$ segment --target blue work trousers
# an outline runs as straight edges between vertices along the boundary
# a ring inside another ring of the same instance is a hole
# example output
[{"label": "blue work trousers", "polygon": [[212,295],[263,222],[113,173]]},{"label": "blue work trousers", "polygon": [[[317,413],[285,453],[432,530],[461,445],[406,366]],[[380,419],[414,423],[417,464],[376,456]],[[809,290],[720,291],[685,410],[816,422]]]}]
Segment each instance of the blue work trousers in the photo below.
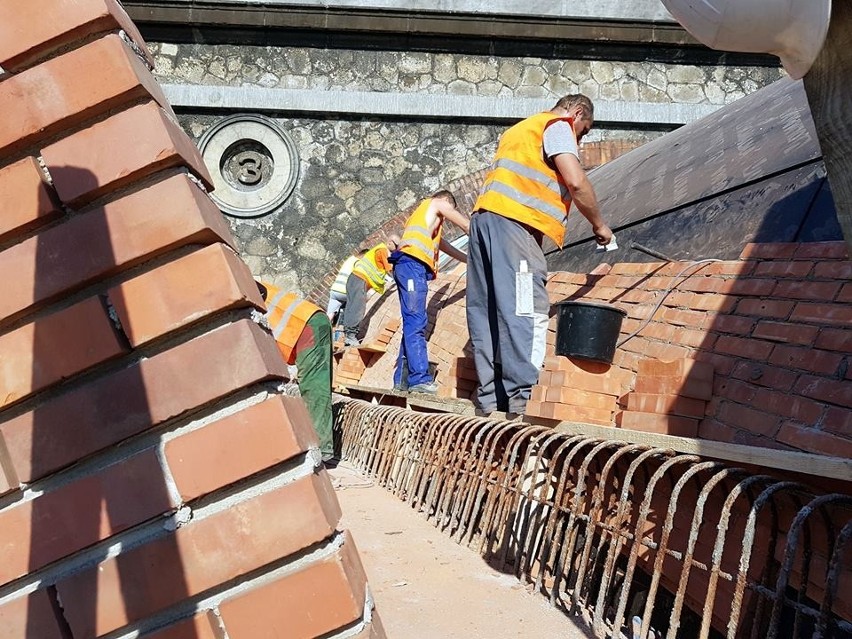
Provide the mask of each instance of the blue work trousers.
[{"label": "blue work trousers", "polygon": [[403,370],[407,366],[407,383],[409,387],[420,384],[427,384],[433,381],[429,371],[429,364],[427,351],[426,330],[428,322],[427,307],[428,281],[431,277],[431,272],[425,264],[403,253],[394,265],[393,276],[396,283],[400,302],[403,335],[394,375],[394,386],[402,386]]}]

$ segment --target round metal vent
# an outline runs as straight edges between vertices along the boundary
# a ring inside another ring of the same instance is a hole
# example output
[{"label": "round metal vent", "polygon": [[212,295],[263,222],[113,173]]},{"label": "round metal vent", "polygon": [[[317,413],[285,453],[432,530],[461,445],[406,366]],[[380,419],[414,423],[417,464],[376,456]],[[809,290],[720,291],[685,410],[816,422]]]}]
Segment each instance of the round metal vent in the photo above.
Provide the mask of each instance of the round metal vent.
[{"label": "round metal vent", "polygon": [[206,131],[199,144],[202,156],[211,175],[215,189],[210,195],[224,213],[238,217],[256,217],[268,214],[283,204],[291,194],[298,180],[299,166],[298,152],[292,139],[275,121],[261,115],[243,114],[225,118]]}]

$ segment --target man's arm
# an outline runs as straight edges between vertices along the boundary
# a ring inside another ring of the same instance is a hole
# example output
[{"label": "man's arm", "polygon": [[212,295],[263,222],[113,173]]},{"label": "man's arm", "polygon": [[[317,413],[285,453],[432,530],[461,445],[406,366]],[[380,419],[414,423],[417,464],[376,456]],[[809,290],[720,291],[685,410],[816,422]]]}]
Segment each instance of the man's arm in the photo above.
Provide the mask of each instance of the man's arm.
[{"label": "man's arm", "polygon": [[557,169],[563,178],[572,196],[572,200],[578,209],[591,225],[598,245],[606,245],[611,241],[612,231],[603,220],[594,190],[577,157],[571,153],[561,153],[552,157]]},{"label": "man's arm", "polygon": [[451,257],[461,262],[466,263],[467,261],[467,254],[458,249],[448,242],[443,238],[441,238],[439,245],[440,250],[447,254]]},{"label": "man's arm", "polygon": [[433,201],[436,210],[445,218],[460,228],[467,234],[469,233],[469,218],[460,212],[446,200],[439,198],[433,199]]}]

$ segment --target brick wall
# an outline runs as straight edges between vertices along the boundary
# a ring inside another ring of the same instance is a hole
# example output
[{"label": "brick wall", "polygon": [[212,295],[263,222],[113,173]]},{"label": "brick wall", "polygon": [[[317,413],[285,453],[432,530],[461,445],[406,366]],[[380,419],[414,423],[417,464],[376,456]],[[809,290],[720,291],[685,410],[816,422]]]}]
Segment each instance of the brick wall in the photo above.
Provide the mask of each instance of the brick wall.
[{"label": "brick wall", "polygon": [[0,638],[75,638],[128,635],[165,639],[313,637],[349,628],[351,636],[384,637],[380,622],[371,608],[364,572],[351,538],[338,527],[340,511],[327,474],[318,464],[317,440],[302,401],[279,394],[287,370],[262,320],[262,300],[218,210],[204,191],[210,180],[194,145],[181,130],[150,71],[151,59],[132,23],[115,0],[56,0],[47,14],[24,3],[0,3],[0,203],[0,266],[5,274],[0,312]]}]

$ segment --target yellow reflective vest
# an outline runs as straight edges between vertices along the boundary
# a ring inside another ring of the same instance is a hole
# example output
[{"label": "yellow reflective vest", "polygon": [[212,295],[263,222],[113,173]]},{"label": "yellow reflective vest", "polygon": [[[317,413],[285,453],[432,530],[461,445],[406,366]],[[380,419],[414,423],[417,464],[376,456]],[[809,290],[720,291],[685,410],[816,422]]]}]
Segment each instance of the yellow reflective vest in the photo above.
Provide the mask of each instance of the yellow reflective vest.
[{"label": "yellow reflective vest", "polygon": [[406,223],[399,247],[399,250],[421,261],[437,276],[439,249],[442,234],[443,218],[439,216],[439,223],[434,232],[430,234],[426,220],[426,213],[433,198],[427,198],[415,210]]},{"label": "yellow reflective vest", "polygon": [[543,134],[547,126],[561,119],[573,125],[573,118],[561,118],[547,111],[530,117],[512,126],[501,136],[494,161],[485,179],[482,191],[473,210],[487,210],[527,225],[541,232],[561,247],[564,241],[565,223],[571,204],[570,193],[559,172],[545,162],[542,149]]},{"label": "yellow reflective vest", "polygon": [[349,256],[343,263],[331,287],[331,291],[342,295],[346,295],[346,285],[348,278],[359,258],[355,256]]},{"label": "yellow reflective vest", "polygon": [[266,317],[281,352],[285,360],[290,365],[294,364],[296,357],[295,346],[308,320],[316,313],[323,313],[322,309],[312,303],[299,298],[295,293],[289,293],[266,283],[262,283],[267,289],[266,305],[267,309]]},{"label": "yellow reflective vest", "polygon": [[368,283],[377,293],[382,294],[385,289],[385,276],[387,272],[383,265],[379,264],[377,258],[377,253],[383,249],[385,252],[385,259],[386,261],[388,250],[386,244],[380,243],[368,251],[357,261],[351,273],[358,275]]}]

